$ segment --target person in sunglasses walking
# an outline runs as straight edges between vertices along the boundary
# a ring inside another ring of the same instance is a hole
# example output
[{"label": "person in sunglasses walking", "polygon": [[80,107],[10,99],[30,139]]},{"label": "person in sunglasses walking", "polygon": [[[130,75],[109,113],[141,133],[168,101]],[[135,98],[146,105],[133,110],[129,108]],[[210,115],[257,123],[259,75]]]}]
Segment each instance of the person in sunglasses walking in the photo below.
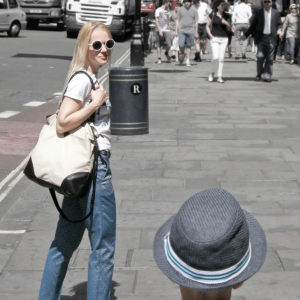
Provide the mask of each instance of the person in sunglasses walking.
[{"label": "person in sunglasses walking", "polygon": [[[43,274],[39,296],[39,300],[59,300],[61,296],[61,290],[71,256],[81,242],[85,229],[88,231],[91,247],[88,272],[87,300],[110,300],[110,295],[114,263],[113,261],[115,246],[116,216],[115,199],[111,178],[110,164],[109,162],[111,146],[110,137],[110,114],[111,106],[105,90],[97,81],[96,76],[99,69],[108,62],[114,43],[110,32],[106,26],[98,22],[85,23],[79,33],[73,57],[63,91],[63,100],[58,113],[57,122],[57,130],[58,134],[64,134],[76,128],[89,119],[93,121],[97,132],[98,154],[97,152],[98,166],[96,173],[96,187],[92,215],[83,222],[71,223],[61,217],[58,222],[54,239],[50,247]],[[81,219],[90,209],[93,189],[91,181],[88,193],[83,197],[77,199],[64,197],[62,207],[65,214],[71,219]]]},{"label": "person in sunglasses walking", "polygon": [[274,53],[277,41],[277,37],[281,32],[282,23],[279,11],[272,8],[272,0],[263,0],[263,8],[257,11],[254,16],[249,27],[242,37],[244,41],[250,34],[253,35],[255,44],[257,45],[257,73],[256,80],[258,81],[263,80],[267,82],[271,82],[272,81]]}]

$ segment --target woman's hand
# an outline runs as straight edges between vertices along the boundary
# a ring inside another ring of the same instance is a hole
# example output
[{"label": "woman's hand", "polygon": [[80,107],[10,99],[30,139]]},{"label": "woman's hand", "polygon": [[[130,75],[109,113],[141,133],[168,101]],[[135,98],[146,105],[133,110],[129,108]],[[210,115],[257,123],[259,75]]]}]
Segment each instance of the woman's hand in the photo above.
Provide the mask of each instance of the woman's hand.
[{"label": "woman's hand", "polygon": [[233,30],[231,28],[231,24],[228,22],[223,18],[221,20],[222,24],[226,25],[226,26],[229,31]]},{"label": "woman's hand", "polygon": [[90,104],[91,105],[94,107],[95,107],[95,111],[99,109],[104,103],[108,98],[107,94],[105,90],[101,84],[100,86],[96,88],[97,89],[91,91],[91,94],[92,100]]}]

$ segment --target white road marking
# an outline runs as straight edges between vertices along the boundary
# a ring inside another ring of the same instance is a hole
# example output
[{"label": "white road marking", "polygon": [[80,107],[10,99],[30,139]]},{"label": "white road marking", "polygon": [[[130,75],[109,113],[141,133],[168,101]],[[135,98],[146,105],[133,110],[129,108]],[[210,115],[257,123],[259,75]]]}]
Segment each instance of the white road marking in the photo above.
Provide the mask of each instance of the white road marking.
[{"label": "white road marking", "polygon": [[37,107],[46,103],[45,101],[33,101],[23,104],[23,106]]},{"label": "white road marking", "polygon": [[0,234],[24,234],[26,231],[27,230],[0,230]]},{"label": "white road marking", "polygon": [[20,172],[18,176],[12,181],[9,184],[5,191],[3,191],[0,195],[0,204],[3,200],[8,194],[16,185],[21,179],[23,176],[23,172]]},{"label": "white road marking", "polygon": [[19,111],[2,111],[4,112],[0,112],[0,118],[8,118],[20,113]]}]

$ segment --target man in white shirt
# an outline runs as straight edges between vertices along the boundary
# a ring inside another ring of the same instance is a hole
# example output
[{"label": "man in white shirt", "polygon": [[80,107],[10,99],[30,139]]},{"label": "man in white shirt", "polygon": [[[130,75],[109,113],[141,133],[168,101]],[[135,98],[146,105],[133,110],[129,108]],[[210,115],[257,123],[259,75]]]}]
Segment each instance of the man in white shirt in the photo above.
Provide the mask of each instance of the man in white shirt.
[{"label": "man in white shirt", "polygon": [[161,62],[161,49],[162,47],[166,47],[165,55],[166,55],[168,61],[170,61],[171,57],[170,57],[168,52],[172,44],[172,39],[170,29],[170,21],[171,15],[170,8],[170,4],[169,0],[164,0],[162,6],[155,10],[155,19],[157,30],[157,41],[158,47],[157,45],[158,64],[162,63]]},{"label": "man in white shirt", "polygon": [[[235,58],[239,60],[241,53],[241,46],[240,44],[241,40],[241,36],[243,36],[245,31],[248,29],[251,16],[252,16],[251,7],[245,3],[245,0],[240,0],[239,4],[235,5],[232,16],[232,21],[235,38],[236,48],[236,53]],[[248,41],[247,39],[242,42],[242,58],[246,59],[246,50]]]},{"label": "man in white shirt", "polygon": [[274,53],[277,41],[277,35],[281,33],[281,29],[282,25],[280,14],[276,9],[272,9],[272,0],[263,0],[263,9],[259,10],[255,13],[250,25],[248,29],[242,37],[243,40],[247,38],[251,33],[253,35],[255,43],[257,46],[257,73],[256,80],[259,81],[262,79],[267,82],[272,82],[273,65]]},{"label": "man in white shirt", "polygon": [[[199,4],[197,8],[198,14],[198,29],[199,39],[197,42],[199,41],[200,45],[200,51],[199,56],[201,62],[200,53],[205,54],[207,38],[206,26],[209,14],[210,14],[212,10],[209,5],[204,1],[206,0],[200,0]],[[195,57],[196,62],[198,58],[199,57]]]}]

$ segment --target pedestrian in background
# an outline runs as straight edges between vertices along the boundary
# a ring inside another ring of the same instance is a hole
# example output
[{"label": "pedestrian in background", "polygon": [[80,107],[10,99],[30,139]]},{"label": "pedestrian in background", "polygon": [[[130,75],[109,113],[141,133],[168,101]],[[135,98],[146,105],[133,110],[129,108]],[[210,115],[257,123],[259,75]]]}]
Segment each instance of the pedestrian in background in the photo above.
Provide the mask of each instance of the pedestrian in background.
[{"label": "pedestrian in background", "polygon": [[[233,31],[233,29],[229,30],[227,30],[228,39],[227,50],[229,59],[230,58],[232,57],[232,38],[234,34]],[[232,20],[233,6],[231,3],[231,1],[227,1],[229,2],[225,2],[225,12],[229,14],[230,18],[229,17],[230,23],[231,24],[232,24]]]},{"label": "pedestrian in background", "polygon": [[211,71],[208,77],[209,82],[214,82],[214,75],[216,71],[218,77],[217,82],[224,83],[224,81],[222,77],[223,71],[225,53],[228,42],[228,33],[231,29],[230,19],[230,15],[225,12],[225,2],[222,0],[215,0],[213,3],[213,10],[208,19],[208,22],[206,28],[211,44],[212,54],[211,67]]},{"label": "pedestrian in background", "polygon": [[183,5],[179,2],[178,1],[175,5],[174,11],[173,9],[171,12],[171,21],[170,26],[173,34],[172,39],[172,45],[171,47],[172,55],[171,59],[175,59],[175,63],[177,63],[179,62],[178,58],[179,54],[179,46],[178,35],[174,34],[176,33],[176,21],[178,17],[179,16],[177,16],[179,8]]},{"label": "pedestrian in background", "polygon": [[241,41],[241,36],[245,34],[243,33],[249,28],[249,24],[252,14],[251,7],[245,3],[247,1],[245,0],[240,0],[239,4],[237,4],[234,8],[232,16],[233,31],[234,31],[236,50],[235,58],[238,59],[241,57],[246,60],[246,51],[248,43],[248,40],[246,39],[242,41],[242,50],[240,45]]},{"label": "pedestrian in background", "polygon": [[299,13],[297,9],[297,5],[295,4],[291,4],[289,8],[290,12],[291,13],[287,15],[283,24],[282,33],[281,31],[280,37],[283,38],[285,34],[288,45],[288,48],[290,63],[291,64],[297,63],[298,49],[299,49],[300,41],[300,18]]},{"label": "pedestrian in background", "polygon": [[207,22],[209,15],[212,11],[210,7],[205,1],[206,0],[200,0],[197,12],[198,12],[198,32],[199,38],[200,39],[195,42],[199,43],[199,56],[196,51],[195,60],[196,61],[201,61],[201,55],[206,53],[207,34],[206,27]]},{"label": "pedestrian in background", "polygon": [[176,23],[176,34],[179,38],[179,46],[180,50],[179,55],[179,63],[182,64],[186,56],[186,66],[191,66],[190,61],[191,48],[194,44],[195,39],[198,39],[198,14],[195,8],[191,6],[191,0],[183,0],[183,6],[179,8]]},{"label": "pedestrian in background", "polygon": [[172,44],[172,38],[170,30],[170,20],[171,16],[170,7],[170,1],[168,0],[163,0],[163,2],[162,6],[155,10],[155,16],[157,31],[157,48],[158,64],[161,64],[162,60],[161,59],[161,51],[164,46],[165,48],[165,54],[168,61],[172,60],[169,54],[169,51]]},{"label": "pedestrian in background", "polygon": [[[99,135],[97,142],[99,150],[97,154],[98,166],[96,173],[96,188],[92,215],[83,222],[77,223],[71,223],[60,217],[57,226],[55,236],[50,248],[43,273],[39,296],[39,300],[60,300],[63,282],[67,271],[69,262],[73,253],[78,248],[86,228],[88,230],[91,247],[88,272],[87,300],[110,300],[112,279],[114,264],[113,260],[115,247],[116,223],[116,211],[114,191],[111,180],[110,162],[109,161],[111,145],[110,138],[110,114],[111,106],[104,88],[97,83],[96,76],[99,68],[107,63],[114,44],[110,31],[106,26],[98,22],[89,22],[84,24],[79,33],[73,57],[67,77],[63,95],[63,100],[57,116],[57,130],[58,134],[64,134],[78,127],[93,115],[95,128]],[[88,193],[83,197],[76,199],[64,196],[62,209],[70,218],[81,219],[90,209],[93,190],[92,179]],[[69,82],[71,75],[80,70],[88,74],[77,73]],[[96,89],[92,91],[92,85],[90,79],[94,82]]]},{"label": "pedestrian in background", "polygon": [[[201,61],[200,48],[200,41],[198,36],[198,39],[195,39],[195,54],[194,61],[197,62],[201,62],[202,60]],[[197,12],[200,4],[200,1],[198,0],[194,0],[193,3],[193,7]],[[198,30],[198,34],[199,36],[199,32]],[[199,17],[199,15],[197,16]],[[197,19],[199,20],[199,18]]]},{"label": "pedestrian in background", "polygon": [[282,24],[280,14],[276,9],[272,9],[272,0],[263,0],[263,8],[256,12],[251,22],[250,26],[241,39],[246,39],[251,34],[253,35],[255,42],[257,46],[257,71],[256,80],[259,81],[262,79],[267,82],[272,82],[273,67],[273,63],[275,47],[277,42],[277,35],[281,34],[281,30]]},{"label": "pedestrian in background", "polygon": [[192,196],[182,205],[177,214],[168,219],[160,228],[156,234],[154,241],[154,257],[158,266],[167,277],[180,286],[181,300],[231,300],[232,289],[238,288],[259,270],[265,261],[266,253],[266,240],[264,232],[257,220],[249,213],[241,208],[239,204],[231,194],[222,189],[207,189]]}]

